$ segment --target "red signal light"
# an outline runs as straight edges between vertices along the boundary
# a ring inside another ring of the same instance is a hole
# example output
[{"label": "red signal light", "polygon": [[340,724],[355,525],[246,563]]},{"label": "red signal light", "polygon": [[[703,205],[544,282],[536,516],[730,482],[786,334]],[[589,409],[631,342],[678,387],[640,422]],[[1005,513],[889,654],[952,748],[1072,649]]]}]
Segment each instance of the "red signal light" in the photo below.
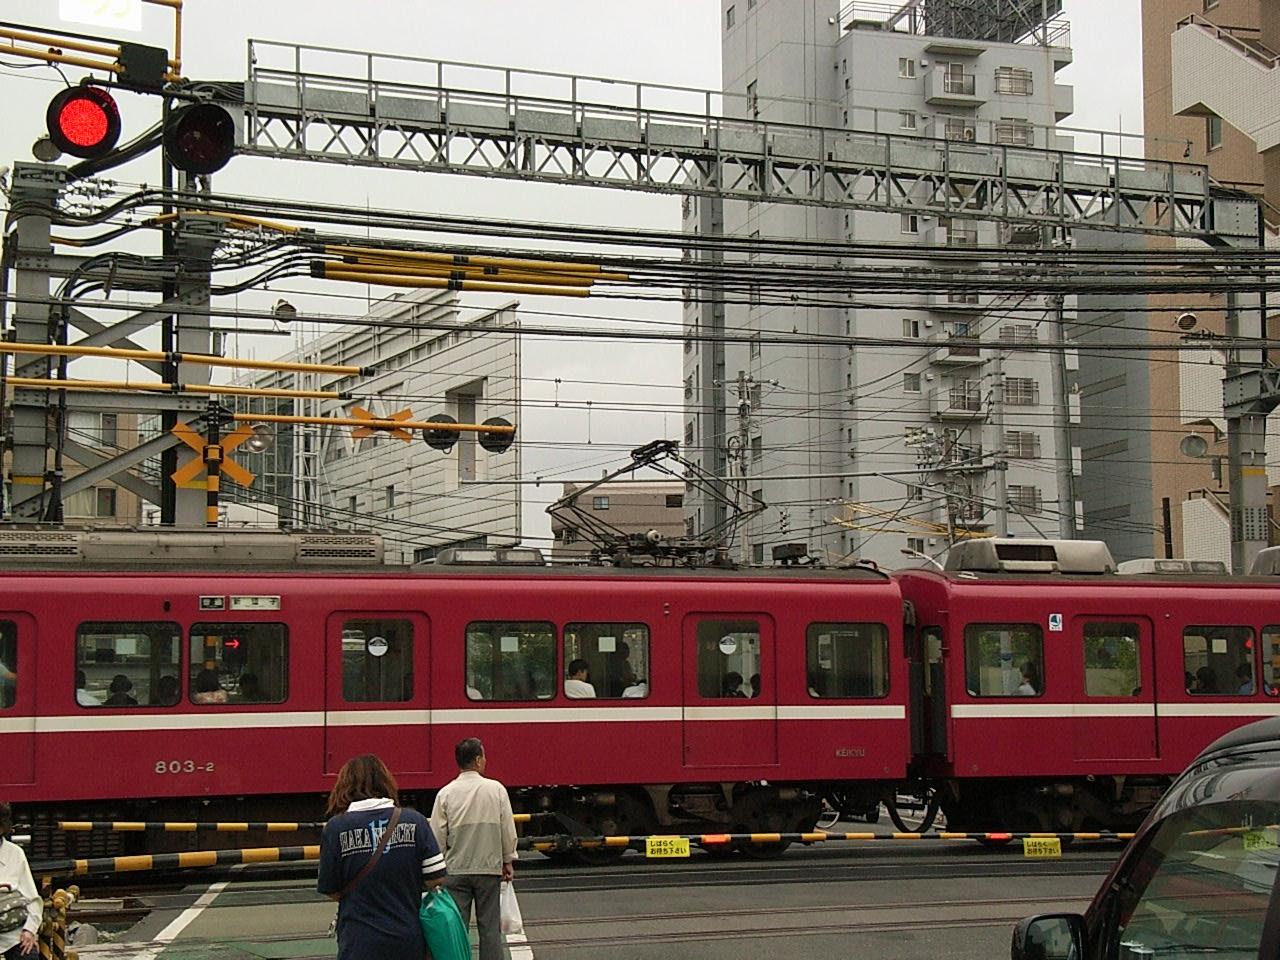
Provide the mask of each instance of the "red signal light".
[{"label": "red signal light", "polygon": [[62,152],[79,158],[92,159],[103,156],[113,150],[119,138],[121,124],[118,106],[110,95],[100,88],[84,85],[65,89],[55,96],[48,106],[46,118],[49,137]]},{"label": "red signal light", "polygon": [[241,642],[238,638],[228,638],[223,641],[224,648],[234,650],[238,650]]}]

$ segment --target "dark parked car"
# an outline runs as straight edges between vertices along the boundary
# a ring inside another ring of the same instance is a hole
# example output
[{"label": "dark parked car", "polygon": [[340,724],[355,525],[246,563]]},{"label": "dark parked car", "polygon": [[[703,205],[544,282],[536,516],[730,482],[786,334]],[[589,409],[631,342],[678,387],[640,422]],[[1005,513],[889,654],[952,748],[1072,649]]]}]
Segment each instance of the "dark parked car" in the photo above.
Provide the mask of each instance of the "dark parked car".
[{"label": "dark parked car", "polygon": [[1275,960],[1280,956],[1280,891],[1276,884],[1280,861],[1280,717],[1247,725],[1217,740],[1192,763],[1154,809],[1083,915],[1050,914],[1027,918],[1015,928],[1011,953],[1013,960],[1176,960],[1210,957],[1218,960]]}]

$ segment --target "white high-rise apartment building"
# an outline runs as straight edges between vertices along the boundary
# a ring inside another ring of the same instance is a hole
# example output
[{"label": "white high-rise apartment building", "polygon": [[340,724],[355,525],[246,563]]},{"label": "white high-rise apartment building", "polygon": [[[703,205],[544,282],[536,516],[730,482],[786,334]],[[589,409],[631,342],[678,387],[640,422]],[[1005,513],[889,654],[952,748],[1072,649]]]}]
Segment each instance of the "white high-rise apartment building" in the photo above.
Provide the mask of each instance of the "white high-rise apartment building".
[{"label": "white high-rise apartment building", "polygon": [[[748,528],[747,558],[768,563],[776,544],[802,542],[828,561],[862,556],[890,568],[908,564],[903,549],[937,555],[966,531],[1054,537],[1059,533],[1057,466],[1060,457],[1078,458],[1055,442],[1053,354],[1019,349],[1029,341],[1055,340],[1056,303],[1030,290],[1024,295],[994,299],[957,288],[935,293],[834,294],[815,306],[790,306],[787,295],[751,292],[747,303],[726,305],[723,370],[712,372],[709,343],[687,342],[685,449],[710,470],[745,461],[748,489],[770,505]],[[722,0],[724,112],[769,123],[883,133],[889,150],[911,150],[914,137],[948,140],[950,163],[995,151],[1071,149],[1053,127],[1072,112],[1072,88],[1055,83],[1055,73],[1072,60],[1065,23],[1057,18],[1061,0],[917,0],[903,4],[841,3],[837,0]],[[985,221],[737,201],[723,203],[723,233],[762,240],[761,253],[726,254],[726,260],[770,261],[769,239],[964,248],[1041,243],[1040,234]],[[718,201],[691,199],[685,206],[686,231],[712,230]],[[891,338],[890,345],[769,343],[770,336]],[[705,529],[717,520],[713,505],[690,490],[685,502],[690,529]],[[688,330],[706,329],[708,308],[695,300],[685,307]],[[914,269],[946,271],[945,260],[914,261]],[[813,262],[856,264],[851,250]],[[744,404],[738,404],[738,371],[748,378]],[[725,405],[719,419],[710,404]]]}]

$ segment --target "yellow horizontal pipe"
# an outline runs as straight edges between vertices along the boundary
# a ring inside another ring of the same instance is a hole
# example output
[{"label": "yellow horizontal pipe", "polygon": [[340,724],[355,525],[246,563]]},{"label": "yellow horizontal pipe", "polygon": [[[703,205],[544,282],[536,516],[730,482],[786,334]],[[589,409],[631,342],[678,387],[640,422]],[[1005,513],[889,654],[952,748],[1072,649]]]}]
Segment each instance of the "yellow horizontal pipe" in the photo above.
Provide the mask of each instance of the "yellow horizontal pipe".
[{"label": "yellow horizontal pipe", "polygon": [[86,43],[72,38],[55,35],[35,33],[7,28],[0,28],[0,37],[30,42],[59,49],[68,49],[116,58],[120,55],[121,49],[119,44],[107,45]]},{"label": "yellow horizontal pipe", "polygon": [[520,280],[529,281],[525,278],[537,278],[536,282],[562,282],[574,285],[588,285],[597,281],[626,281],[630,279],[629,275],[622,273],[571,271],[535,268],[530,262],[515,261],[516,266],[448,263],[407,259],[397,256],[357,256],[345,255],[344,262],[353,265],[377,265],[385,267],[394,267],[405,273],[416,274],[420,271],[435,271],[439,273],[460,272],[480,278]]},{"label": "yellow horizontal pipe", "polygon": [[193,209],[158,215],[148,220],[149,224],[160,225],[178,220],[181,216],[188,215],[206,216],[226,220],[229,226],[236,228],[245,229],[252,227],[260,227],[291,234],[300,232],[301,228],[291,225],[254,217],[215,211]]},{"label": "yellow horizontal pipe", "polygon": [[561,285],[577,287],[590,287],[597,278],[583,275],[563,276],[559,277],[542,273],[514,272],[486,273],[483,267],[459,267],[441,264],[415,264],[362,261],[358,265],[347,262],[335,263],[342,268],[391,275],[448,277],[461,273],[465,280],[483,280],[489,282],[507,282],[540,285]]},{"label": "yellow horizontal pipe", "polygon": [[355,366],[324,364],[313,364],[279,361],[265,361],[194,354],[173,353],[127,348],[0,342],[0,353],[32,354],[62,356],[93,356],[117,359],[162,361],[234,368],[279,370],[357,375],[367,375],[368,369]]},{"label": "yellow horizontal pipe", "polygon": [[443,278],[421,277],[398,275],[383,275],[364,271],[360,269],[342,269],[340,265],[326,263],[324,267],[324,278],[338,281],[429,289],[455,289],[472,292],[489,292],[574,297],[588,297],[590,289],[470,280],[455,281]]},{"label": "yellow horizontal pipe", "polygon": [[0,51],[6,54],[26,57],[43,61],[49,63],[63,63],[91,70],[101,70],[117,74],[122,73],[124,69],[117,63],[96,61],[81,57],[54,53],[50,51],[39,51],[22,48],[12,45],[0,47]]},{"label": "yellow horizontal pipe", "polygon": [[601,265],[558,261],[481,256],[459,255],[425,251],[406,251],[334,245],[325,247],[325,252],[346,256],[375,259],[390,258],[452,264],[460,266],[492,266],[501,268],[595,274],[602,272]]},{"label": "yellow horizontal pipe", "polygon": [[188,393],[204,395],[229,395],[329,399],[345,399],[347,395],[334,391],[313,391],[198,384],[169,384],[154,382],[111,381],[10,377],[6,380],[11,386],[44,389],[127,391],[162,393]]},{"label": "yellow horizontal pipe", "polygon": [[513,434],[517,428],[510,426],[460,423],[443,423],[431,421],[421,421],[378,419],[365,419],[350,417],[313,417],[293,415],[247,414],[232,414],[232,420],[259,423],[312,424],[409,430],[420,429],[499,434]]}]

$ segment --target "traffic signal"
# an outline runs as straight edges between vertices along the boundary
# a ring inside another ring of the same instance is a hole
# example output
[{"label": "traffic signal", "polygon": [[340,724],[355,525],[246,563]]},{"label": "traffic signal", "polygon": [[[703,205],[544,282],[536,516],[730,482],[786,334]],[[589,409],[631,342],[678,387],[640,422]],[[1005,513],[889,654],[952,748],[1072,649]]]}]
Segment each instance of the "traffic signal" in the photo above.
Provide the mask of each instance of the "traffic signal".
[{"label": "traffic signal", "polygon": [[204,102],[173,108],[167,119],[164,131],[164,147],[170,162],[175,168],[191,174],[206,175],[221,169],[232,157],[235,147],[235,123],[229,112],[216,104]]},{"label": "traffic signal", "polygon": [[[103,88],[83,84],[60,91],[49,104],[46,117],[49,139],[63,153],[86,160],[97,160],[111,154],[116,148],[121,132],[120,111],[112,95]],[[231,114],[221,106],[207,102],[176,105],[168,112],[163,129],[163,145],[169,161],[176,169],[195,175],[210,175],[225,166],[235,152],[236,126]],[[113,165],[137,154],[133,144],[117,152],[107,165]]]},{"label": "traffic signal", "polygon": [[[510,448],[514,440],[514,431],[509,432],[495,433],[483,432],[479,434],[479,445],[488,452],[497,453],[503,453]],[[483,425],[491,426],[512,427],[510,421],[500,417],[495,417],[484,420]]]},{"label": "traffic signal", "polygon": [[[446,453],[450,451],[458,439],[458,432],[454,430],[444,430],[422,429],[423,440],[432,448]],[[427,422],[432,422],[446,424],[453,424],[457,422],[454,418],[446,414],[438,414],[427,418]]]},{"label": "traffic signal", "polygon": [[119,138],[121,127],[119,109],[113,98],[103,89],[85,84],[61,90],[49,104],[46,116],[49,138],[64,153],[83,159],[97,159],[113,150]]}]

